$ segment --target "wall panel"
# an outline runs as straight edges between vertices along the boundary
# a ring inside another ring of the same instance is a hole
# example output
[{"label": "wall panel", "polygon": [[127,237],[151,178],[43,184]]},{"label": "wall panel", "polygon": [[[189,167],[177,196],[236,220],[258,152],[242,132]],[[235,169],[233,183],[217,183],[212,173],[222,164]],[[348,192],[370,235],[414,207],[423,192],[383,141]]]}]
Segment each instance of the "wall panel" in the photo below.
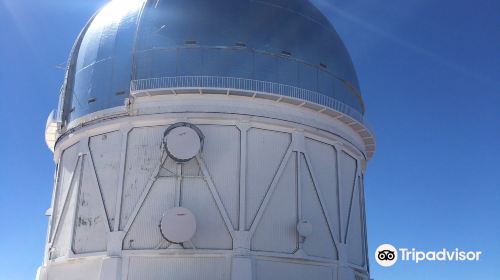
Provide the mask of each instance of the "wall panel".
[{"label": "wall panel", "polygon": [[[267,206],[264,210],[262,218],[257,226],[251,242],[251,249],[258,251],[265,251],[285,253],[292,253],[297,250],[298,242],[298,236],[296,228],[298,220],[297,213],[297,193],[296,170],[296,163],[295,156],[290,157],[271,197]],[[274,236],[279,236],[279,238],[271,238]]]},{"label": "wall panel", "polygon": [[107,219],[104,212],[104,206],[99,194],[99,188],[96,181],[93,168],[87,155],[83,157],[83,172],[77,202],[77,213],[74,225],[75,229],[73,241],[73,251],[75,254],[82,253],[106,251]]},{"label": "wall panel", "polygon": [[159,166],[162,154],[161,145],[165,127],[142,127],[132,129],[128,136],[127,151],[122,200],[122,211],[121,216],[120,229],[123,229],[144,190],[149,179],[156,175],[154,172],[155,168]]},{"label": "wall panel", "polygon": [[339,240],[340,236],[340,223],[338,199],[337,166],[337,153],[333,146],[314,140],[307,138],[306,141],[306,153],[308,154],[311,166],[310,165],[311,170],[314,175],[318,185],[317,187],[324,197],[325,206],[327,209],[327,215],[328,215],[333,227],[334,233]]},{"label": "wall panel", "polygon": [[204,149],[202,156],[215,186],[220,196],[224,206],[227,211],[233,227],[237,229],[239,222],[239,202],[240,150],[240,132],[235,126],[229,126],[202,125],[200,128],[205,136]]},{"label": "wall panel", "polygon": [[111,229],[115,228],[114,227],[116,200],[116,196],[118,189],[120,165],[122,134],[120,131],[116,131],[98,135],[89,138],[89,147],[97,176],[105,207]]},{"label": "wall panel", "polygon": [[252,128],[248,131],[247,146],[247,163],[246,186],[246,227],[249,229],[262,202],[267,191],[291,141],[291,134],[261,129]]},{"label": "wall panel", "polygon": [[313,229],[312,234],[305,239],[304,244],[304,249],[308,255],[338,259],[336,246],[334,244],[333,238],[330,232],[325,214],[323,210],[310,173],[305,158],[301,155],[301,174],[302,208],[302,219],[306,220],[311,223]]}]

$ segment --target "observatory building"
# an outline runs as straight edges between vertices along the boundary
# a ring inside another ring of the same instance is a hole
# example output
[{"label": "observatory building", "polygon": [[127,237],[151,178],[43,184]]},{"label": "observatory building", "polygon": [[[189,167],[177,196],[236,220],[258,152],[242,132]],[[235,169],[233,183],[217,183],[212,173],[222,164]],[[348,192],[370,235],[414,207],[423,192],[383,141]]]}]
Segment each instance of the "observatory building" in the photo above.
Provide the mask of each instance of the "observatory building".
[{"label": "observatory building", "polygon": [[50,209],[44,261],[37,274],[37,280],[282,280],[369,280],[363,186],[366,163],[374,153],[374,137],[363,117],[365,109],[350,56],[330,22],[314,5],[305,0],[113,0],[91,18],[77,39],[71,52],[58,108],[47,120],[46,140],[57,164],[52,202]]}]

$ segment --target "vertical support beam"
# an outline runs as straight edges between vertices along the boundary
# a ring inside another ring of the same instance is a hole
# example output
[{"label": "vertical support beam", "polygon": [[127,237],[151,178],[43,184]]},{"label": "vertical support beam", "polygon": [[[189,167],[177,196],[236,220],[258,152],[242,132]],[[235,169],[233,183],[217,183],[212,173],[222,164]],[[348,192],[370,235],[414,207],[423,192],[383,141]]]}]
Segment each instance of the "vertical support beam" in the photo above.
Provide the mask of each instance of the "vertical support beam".
[{"label": "vertical support beam", "polygon": [[305,136],[303,131],[301,130],[297,130],[292,133],[292,149],[297,152],[304,153],[305,151]]},{"label": "vertical support beam", "polygon": [[253,275],[252,260],[250,256],[236,256],[232,258],[231,271],[231,280],[251,280],[253,279]]},{"label": "vertical support beam", "polygon": [[122,246],[123,240],[125,236],[125,232],[123,231],[115,231],[107,234],[107,240],[106,245],[107,255],[111,257],[121,257],[122,253]]},{"label": "vertical support beam", "polygon": [[122,278],[120,279],[124,280],[128,280],[129,279],[128,277],[130,265],[130,258],[129,256],[125,256],[123,257],[122,258],[122,268],[121,272]]},{"label": "vertical support beam", "polygon": [[119,172],[118,187],[116,201],[115,210],[114,225],[112,231],[120,231],[121,208],[125,174],[126,162],[126,158],[128,142],[128,135],[131,129],[130,125],[121,129],[120,131],[122,135],[121,144],[120,167]]},{"label": "vertical support beam", "polygon": [[302,193],[303,191],[301,171],[302,171],[302,167],[301,160],[302,154],[301,152],[297,152],[295,153],[296,159],[295,157],[296,163],[296,176],[295,181],[296,179],[297,195],[297,213],[298,221],[302,220],[303,215],[302,214]]},{"label": "vertical support beam", "polygon": [[342,235],[342,218],[340,212],[341,214],[341,201],[342,201],[340,197],[341,193],[340,194],[341,182],[341,178],[340,163],[340,159],[339,155],[342,151],[342,149],[337,145],[333,145],[335,151],[336,159],[336,175],[337,180],[336,185],[337,203],[337,216],[339,228],[338,230],[338,234],[339,242],[341,243],[343,242]]},{"label": "vertical support beam", "polygon": [[338,236],[336,236],[338,241],[337,248],[338,255],[339,259],[339,262],[337,266],[338,275],[338,279],[344,279],[342,271],[344,269],[342,265],[347,262],[347,249],[343,239],[342,238],[342,217],[340,212],[341,208],[340,205],[341,201],[340,196],[341,181],[342,183],[341,177],[342,175],[340,169],[340,153],[342,153],[342,147],[337,144],[333,144],[333,148],[335,151],[335,155],[337,178],[336,187],[335,189],[337,193],[337,219],[339,227],[338,230]]},{"label": "vertical support beam", "polygon": [[238,258],[237,260],[233,259],[231,275],[232,279],[238,279],[244,275],[248,270],[247,266],[250,265],[250,276],[251,274],[251,259],[249,258],[249,254],[251,247],[251,237],[250,232],[246,230],[246,186],[247,164],[248,133],[248,131],[252,125],[245,120],[238,122],[237,126],[240,132],[240,143],[239,184],[239,221],[237,230],[234,232],[233,241],[233,249]]},{"label": "vertical support beam", "polygon": [[238,231],[245,231],[246,221],[246,183],[247,155],[247,151],[248,131],[250,127],[250,124],[246,122],[242,122],[237,126],[240,131],[240,165],[239,188],[239,222]]},{"label": "vertical support beam", "polygon": [[367,229],[366,220],[365,201],[364,180],[364,168],[360,175],[359,182],[360,199],[362,218],[363,220],[362,225],[363,229],[364,247],[364,251],[365,267],[369,273],[369,265],[368,248]]},{"label": "vertical support beam", "polygon": [[[297,192],[297,226],[302,220],[303,216],[302,212],[302,195],[303,191],[302,178],[302,165],[301,161],[302,153],[300,152],[295,152],[296,169],[295,184]],[[302,251],[305,240],[305,237],[299,235],[298,243],[298,247],[300,251],[301,249]]]},{"label": "vertical support beam", "polygon": [[121,273],[122,271],[122,258],[120,257],[107,257],[102,260],[101,271],[100,269],[99,279],[102,280],[117,280],[122,279]]},{"label": "vertical support beam", "polygon": [[[295,159],[296,168],[295,173],[295,185],[297,193],[297,199],[296,203],[297,207],[297,225],[301,221],[303,216],[302,212],[302,194],[303,190],[301,173],[302,169],[301,158],[302,154],[305,153],[305,138],[303,130],[297,130],[292,133],[292,145],[294,153]],[[298,247],[300,251],[303,247],[303,244],[306,238],[299,236],[298,243]]]},{"label": "vertical support beam", "polygon": [[181,187],[183,175],[182,172],[182,164],[180,163],[176,163],[176,181],[175,198],[174,207],[178,207],[180,206],[181,192]]}]

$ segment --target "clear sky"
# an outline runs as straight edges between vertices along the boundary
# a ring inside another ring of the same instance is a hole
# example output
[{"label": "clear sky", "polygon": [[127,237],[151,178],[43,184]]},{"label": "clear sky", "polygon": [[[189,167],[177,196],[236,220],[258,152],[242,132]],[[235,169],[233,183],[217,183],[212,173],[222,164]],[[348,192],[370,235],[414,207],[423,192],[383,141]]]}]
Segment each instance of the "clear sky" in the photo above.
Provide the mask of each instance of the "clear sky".
[{"label": "clear sky", "polygon": [[[367,110],[367,117],[377,134],[377,152],[368,167],[365,190],[372,277],[377,280],[466,279],[499,280],[500,254],[500,0],[463,1],[449,0],[382,0],[378,1],[344,0],[314,0],[332,21],[348,47],[357,70]],[[0,0],[0,118],[0,221],[0,279],[13,280],[33,279],[42,260],[47,218],[43,214],[50,205],[54,167],[51,154],[44,142],[44,128],[48,113],[57,106],[58,93],[65,72],[58,67],[65,65],[71,47],[78,33],[90,16],[107,1],[101,0]],[[481,261],[472,263],[398,263],[392,268],[383,268],[377,265],[372,255],[376,247],[383,243],[390,243],[396,246],[429,250],[450,249],[479,250],[483,252]]]}]

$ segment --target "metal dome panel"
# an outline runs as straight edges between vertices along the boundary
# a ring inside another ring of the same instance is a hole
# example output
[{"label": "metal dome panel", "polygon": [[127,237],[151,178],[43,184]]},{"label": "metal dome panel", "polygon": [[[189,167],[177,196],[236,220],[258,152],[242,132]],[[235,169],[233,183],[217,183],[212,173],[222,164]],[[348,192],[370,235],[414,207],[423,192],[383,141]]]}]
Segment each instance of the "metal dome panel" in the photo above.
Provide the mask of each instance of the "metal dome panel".
[{"label": "metal dome panel", "polygon": [[112,1],[91,20],[78,39],[71,56],[60,108],[61,120],[66,123],[90,113],[122,105],[128,96],[131,81],[171,77],[216,77],[245,79],[250,81],[265,82],[311,91],[333,98],[362,114],[364,110],[358,87],[358,81],[349,56],[341,40],[327,19],[310,2],[303,0],[215,0],[211,1],[201,0],[131,0],[127,1]]}]

